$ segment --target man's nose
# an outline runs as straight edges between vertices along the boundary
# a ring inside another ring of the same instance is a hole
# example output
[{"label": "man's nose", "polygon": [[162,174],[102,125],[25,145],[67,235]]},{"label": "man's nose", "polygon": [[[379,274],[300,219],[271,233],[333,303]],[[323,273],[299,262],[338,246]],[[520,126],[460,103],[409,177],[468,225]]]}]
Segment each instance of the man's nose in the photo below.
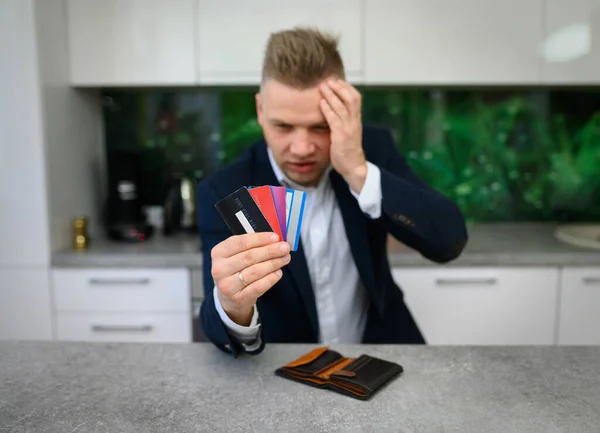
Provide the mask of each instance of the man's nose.
[{"label": "man's nose", "polygon": [[306,156],[312,153],[315,147],[311,143],[311,141],[308,133],[304,131],[298,131],[294,136],[290,149],[293,154],[301,157]]}]

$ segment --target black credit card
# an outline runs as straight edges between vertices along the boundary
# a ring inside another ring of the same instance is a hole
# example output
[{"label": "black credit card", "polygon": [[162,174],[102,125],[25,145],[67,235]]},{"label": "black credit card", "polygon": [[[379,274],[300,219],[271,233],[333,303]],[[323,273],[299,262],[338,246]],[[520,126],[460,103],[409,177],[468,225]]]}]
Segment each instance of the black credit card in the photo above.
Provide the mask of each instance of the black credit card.
[{"label": "black credit card", "polygon": [[273,230],[246,187],[242,187],[215,204],[216,208],[232,233],[235,235],[258,232],[269,232]]}]

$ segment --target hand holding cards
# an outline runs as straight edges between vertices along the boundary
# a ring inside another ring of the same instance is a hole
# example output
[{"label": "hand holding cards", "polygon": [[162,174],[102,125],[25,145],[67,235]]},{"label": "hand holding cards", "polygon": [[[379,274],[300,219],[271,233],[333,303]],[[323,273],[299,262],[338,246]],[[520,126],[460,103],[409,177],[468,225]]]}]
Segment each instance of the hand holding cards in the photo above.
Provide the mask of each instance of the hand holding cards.
[{"label": "hand holding cards", "polygon": [[306,197],[306,193],[281,186],[262,186],[248,188],[244,187],[240,188],[216,204],[216,208],[233,234],[238,235],[246,233],[251,233],[272,231],[282,239],[289,243],[292,251],[296,251],[298,246]]},{"label": "hand holding cards", "polygon": [[298,246],[306,193],[279,187],[264,186],[253,188],[240,188],[214,205],[234,235],[215,245],[211,252],[212,264],[211,272],[217,289],[218,300],[224,311],[232,321],[241,326],[250,326],[256,300],[277,283],[282,275],[281,268],[291,261],[290,250],[296,250]]}]

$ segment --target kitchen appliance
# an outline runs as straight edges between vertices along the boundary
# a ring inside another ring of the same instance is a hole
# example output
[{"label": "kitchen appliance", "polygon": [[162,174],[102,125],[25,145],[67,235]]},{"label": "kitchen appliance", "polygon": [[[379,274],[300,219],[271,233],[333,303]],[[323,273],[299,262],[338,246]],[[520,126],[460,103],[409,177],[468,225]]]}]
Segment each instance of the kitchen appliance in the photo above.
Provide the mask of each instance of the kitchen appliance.
[{"label": "kitchen appliance", "polygon": [[141,164],[139,154],[132,151],[116,150],[107,153],[108,171],[108,192],[105,213],[106,217],[105,224],[107,235],[112,240],[138,242],[148,240],[153,235],[153,226],[148,223],[142,207],[143,199],[143,192],[140,188],[141,170]]},{"label": "kitchen appliance", "polygon": [[180,175],[174,175],[169,184],[166,195],[163,207],[163,231],[165,235],[171,235],[180,232],[194,232],[197,228],[196,219],[197,215],[195,191],[195,181],[191,178]]}]

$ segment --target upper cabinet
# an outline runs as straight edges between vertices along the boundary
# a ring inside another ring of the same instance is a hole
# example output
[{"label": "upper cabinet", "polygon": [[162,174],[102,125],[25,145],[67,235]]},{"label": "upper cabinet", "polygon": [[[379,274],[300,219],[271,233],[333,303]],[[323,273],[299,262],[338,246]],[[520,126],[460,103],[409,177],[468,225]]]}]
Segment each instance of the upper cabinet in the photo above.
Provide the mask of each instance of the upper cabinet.
[{"label": "upper cabinet", "polygon": [[196,40],[199,48],[198,63],[199,83],[203,85],[234,84],[246,84],[255,85],[260,82],[263,56],[269,34],[272,32],[297,26],[312,26],[332,32],[340,38],[340,49],[345,65],[348,79],[356,83],[361,81],[363,69],[362,40],[364,32],[361,15],[361,0],[255,0],[251,1],[243,0],[199,0],[198,23]]},{"label": "upper cabinet", "polygon": [[191,85],[196,83],[196,40],[195,23],[197,12],[197,0],[68,0],[68,8],[70,63],[71,81],[73,85],[90,86],[135,85]]},{"label": "upper cabinet", "polygon": [[538,83],[540,76],[538,50],[542,32],[542,0],[463,0],[459,1],[437,0],[418,1],[412,0],[367,0],[365,4],[365,84],[471,84]]},{"label": "upper cabinet", "polygon": [[411,85],[438,86],[571,84],[580,85],[600,83],[600,0],[322,0],[67,0],[68,6],[71,83],[76,86],[138,86],[257,85],[260,81],[263,57],[270,33],[299,26],[309,26],[325,30],[339,37],[341,51],[349,81],[361,85]]},{"label": "upper cabinet", "polygon": [[546,0],[545,15],[544,37],[541,48],[542,68],[542,81],[546,84],[598,84],[600,80],[600,0]]}]

